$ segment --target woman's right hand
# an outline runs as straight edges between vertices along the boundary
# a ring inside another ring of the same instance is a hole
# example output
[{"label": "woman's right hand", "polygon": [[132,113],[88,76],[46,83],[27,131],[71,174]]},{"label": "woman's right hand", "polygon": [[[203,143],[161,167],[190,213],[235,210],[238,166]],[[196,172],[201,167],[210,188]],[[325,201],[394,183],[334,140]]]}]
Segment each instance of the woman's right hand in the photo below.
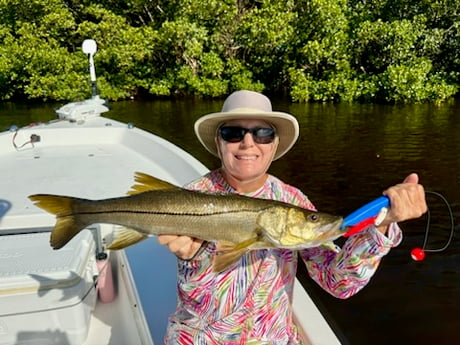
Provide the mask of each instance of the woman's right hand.
[{"label": "woman's right hand", "polygon": [[188,236],[178,235],[158,235],[157,238],[159,244],[167,246],[171,252],[179,258],[183,260],[188,260],[192,258],[197,253],[201,246],[203,242],[203,240],[192,238]]}]

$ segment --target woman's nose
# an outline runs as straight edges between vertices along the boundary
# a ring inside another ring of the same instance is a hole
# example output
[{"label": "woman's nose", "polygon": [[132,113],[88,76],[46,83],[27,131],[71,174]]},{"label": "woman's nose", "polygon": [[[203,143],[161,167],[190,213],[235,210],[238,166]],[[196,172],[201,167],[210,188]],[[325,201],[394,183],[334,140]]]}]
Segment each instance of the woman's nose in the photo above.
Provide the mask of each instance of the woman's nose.
[{"label": "woman's nose", "polygon": [[241,142],[242,145],[247,146],[253,146],[255,144],[253,136],[250,132],[247,132],[244,136],[242,141]]}]

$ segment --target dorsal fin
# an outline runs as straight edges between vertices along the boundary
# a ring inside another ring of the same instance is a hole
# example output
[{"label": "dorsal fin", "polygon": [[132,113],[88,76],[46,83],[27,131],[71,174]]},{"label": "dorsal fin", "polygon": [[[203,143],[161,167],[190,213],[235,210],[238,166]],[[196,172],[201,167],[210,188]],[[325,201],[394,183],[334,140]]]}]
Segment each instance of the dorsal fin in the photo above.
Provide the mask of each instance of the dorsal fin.
[{"label": "dorsal fin", "polygon": [[180,189],[180,188],[172,184],[144,173],[139,172],[135,172],[135,184],[130,188],[132,189],[126,193],[129,195],[133,195],[141,193],[148,191],[156,190],[175,189]]}]

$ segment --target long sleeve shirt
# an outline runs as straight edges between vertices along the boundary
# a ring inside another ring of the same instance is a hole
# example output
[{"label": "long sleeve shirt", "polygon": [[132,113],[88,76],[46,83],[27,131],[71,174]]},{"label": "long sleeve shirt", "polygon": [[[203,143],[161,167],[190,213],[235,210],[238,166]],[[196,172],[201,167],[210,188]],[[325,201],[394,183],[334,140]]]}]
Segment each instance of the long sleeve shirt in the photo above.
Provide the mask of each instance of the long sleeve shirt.
[{"label": "long sleeve shirt", "polygon": [[[298,259],[297,251],[285,249],[266,249],[249,251],[237,262],[222,272],[216,273],[212,271],[212,259],[216,248],[215,243],[208,243],[198,255],[191,260],[178,260],[178,307],[170,318],[164,344],[196,345],[291,344],[301,344],[295,323],[293,322],[292,299]],[[362,232],[350,237],[341,249],[330,241],[317,247],[300,250],[300,256],[305,263],[310,276],[324,289],[337,298],[347,298],[355,294],[365,286],[375,272],[382,257],[388,253],[390,249],[400,243],[402,234],[398,226],[394,224],[390,227],[387,237],[371,227]],[[263,187],[247,196],[283,201],[306,209],[315,210],[314,206],[300,190],[285,183],[270,174]],[[203,191],[236,193],[226,181],[218,168],[190,184],[186,188]]]}]

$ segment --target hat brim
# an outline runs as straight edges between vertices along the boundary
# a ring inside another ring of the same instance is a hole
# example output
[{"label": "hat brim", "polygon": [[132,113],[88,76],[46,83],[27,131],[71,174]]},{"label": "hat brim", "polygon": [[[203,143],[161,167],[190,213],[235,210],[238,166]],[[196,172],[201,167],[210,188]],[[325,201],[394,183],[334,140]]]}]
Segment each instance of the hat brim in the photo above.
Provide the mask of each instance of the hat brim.
[{"label": "hat brim", "polygon": [[217,129],[223,123],[230,120],[243,119],[256,119],[266,121],[272,124],[276,129],[277,134],[279,138],[279,143],[276,151],[274,155],[274,160],[278,159],[288,152],[298,139],[299,133],[299,126],[295,117],[289,114],[281,112],[268,112],[254,111],[254,109],[238,109],[235,111],[214,113],[203,116],[195,122],[194,130],[199,140],[206,149],[213,155],[218,156],[215,140]]}]

